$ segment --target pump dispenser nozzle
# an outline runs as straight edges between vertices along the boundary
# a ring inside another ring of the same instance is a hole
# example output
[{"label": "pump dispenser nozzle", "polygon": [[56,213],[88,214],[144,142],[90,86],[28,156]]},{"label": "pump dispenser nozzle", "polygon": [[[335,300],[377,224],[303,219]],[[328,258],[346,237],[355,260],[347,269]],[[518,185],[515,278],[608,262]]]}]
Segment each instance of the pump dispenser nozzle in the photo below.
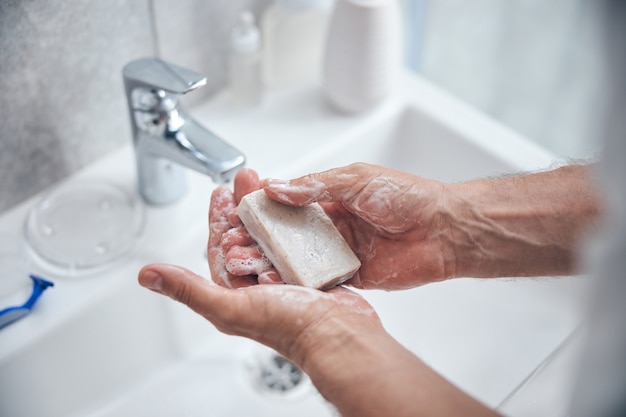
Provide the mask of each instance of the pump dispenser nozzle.
[{"label": "pump dispenser nozzle", "polygon": [[243,53],[257,52],[260,47],[260,32],[256,25],[255,18],[251,12],[245,11],[240,16],[237,24],[233,29],[231,39],[231,47],[234,52]]}]

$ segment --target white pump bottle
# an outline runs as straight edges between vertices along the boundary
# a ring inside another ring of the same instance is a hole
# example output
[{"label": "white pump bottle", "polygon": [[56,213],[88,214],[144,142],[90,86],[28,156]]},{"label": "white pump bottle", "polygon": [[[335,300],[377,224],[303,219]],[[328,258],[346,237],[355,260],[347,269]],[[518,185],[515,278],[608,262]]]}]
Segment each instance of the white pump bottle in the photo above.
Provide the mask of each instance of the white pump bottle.
[{"label": "white pump bottle", "polygon": [[337,0],[330,24],[324,62],[323,81],[324,93],[331,105],[342,112],[357,113],[372,109],[391,93],[401,61],[401,22],[397,0]]},{"label": "white pump bottle", "polygon": [[254,15],[249,12],[242,13],[238,22],[231,33],[231,46],[229,64],[229,87],[233,102],[240,105],[253,105],[260,103],[262,92],[261,69],[261,39],[260,32],[255,23]]},{"label": "white pump bottle", "polygon": [[326,39],[326,33],[332,7],[333,0],[277,0],[268,7],[262,18],[262,28],[264,43],[263,68],[263,79],[266,86],[272,88],[280,88],[291,87],[318,79],[321,75],[322,58]]}]

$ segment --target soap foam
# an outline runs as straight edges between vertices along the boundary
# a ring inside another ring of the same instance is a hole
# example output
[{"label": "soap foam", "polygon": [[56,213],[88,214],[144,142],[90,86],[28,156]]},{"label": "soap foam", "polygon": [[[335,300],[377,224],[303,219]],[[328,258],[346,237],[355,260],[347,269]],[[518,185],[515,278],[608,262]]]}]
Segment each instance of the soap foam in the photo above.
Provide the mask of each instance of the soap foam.
[{"label": "soap foam", "polygon": [[254,242],[247,231],[244,227],[239,227],[235,228],[232,228],[223,233],[221,237],[220,244],[226,253],[231,247],[236,246],[245,246],[252,245]]},{"label": "soap foam", "polygon": [[363,303],[361,298],[355,294],[351,296],[341,296],[335,297],[335,301],[341,304],[350,308],[354,312],[358,314],[369,316],[377,316],[376,311],[369,304]]},{"label": "soap foam", "polygon": [[[341,287],[337,287],[330,292],[326,292],[307,287],[287,285],[277,286],[272,289],[275,293],[279,295],[281,302],[289,304],[294,303],[301,305],[307,303],[316,303],[323,299],[345,306],[357,314],[365,315],[369,317],[374,316],[378,316],[375,310],[358,294],[346,288]],[[297,324],[299,319],[295,319]]]},{"label": "soap foam", "polygon": [[208,251],[209,255],[209,259],[213,259],[213,270],[214,278],[218,279],[228,288],[232,289],[233,287],[230,281],[226,267],[225,256],[222,251],[218,248],[213,248]]},{"label": "soap foam", "polygon": [[276,286],[276,291],[280,297],[282,303],[295,303],[299,305],[303,303],[311,303],[316,302],[328,295],[321,291],[307,287],[288,285],[290,286]]},{"label": "soap foam", "polygon": [[[393,178],[383,177],[379,177],[371,180],[350,203],[353,209],[363,218],[379,230],[390,233],[397,233],[404,232],[409,224],[407,219],[398,218],[399,206],[392,204],[402,192],[402,188],[397,184]],[[389,213],[394,211],[397,215],[392,218],[396,224],[391,224]]]},{"label": "soap foam", "polygon": [[349,174],[346,173],[342,174],[337,174],[335,178],[340,181],[342,181],[346,183],[354,183],[360,176],[357,174]]},{"label": "soap foam", "polygon": [[[213,193],[211,200],[211,208],[209,228],[210,237],[210,241],[215,242],[214,236],[218,236],[220,241],[224,232],[229,230],[231,226],[228,217],[236,208],[233,193],[227,188],[222,186],[217,188]],[[212,273],[215,280],[220,280],[227,288],[233,288],[226,269],[226,264],[225,255],[222,245],[217,245],[208,248],[207,253],[209,261],[212,262]]]},{"label": "soap foam", "polygon": [[254,257],[243,258],[230,257],[226,263],[226,270],[232,274],[240,276],[253,274],[258,275],[269,269],[272,265],[268,258],[264,255],[258,258]]},{"label": "soap foam", "polygon": [[221,186],[216,189],[212,197],[213,203],[213,213],[218,215],[221,218],[226,218],[229,212],[230,212],[235,208],[235,204],[234,197],[232,193],[228,188]]},{"label": "soap foam", "polygon": [[320,181],[316,180],[312,176],[307,176],[301,180],[301,185],[293,185],[293,181],[275,180],[268,180],[267,184],[267,188],[275,194],[280,201],[290,205],[304,205],[309,204],[315,201],[326,201],[331,198],[326,188],[326,184]]}]

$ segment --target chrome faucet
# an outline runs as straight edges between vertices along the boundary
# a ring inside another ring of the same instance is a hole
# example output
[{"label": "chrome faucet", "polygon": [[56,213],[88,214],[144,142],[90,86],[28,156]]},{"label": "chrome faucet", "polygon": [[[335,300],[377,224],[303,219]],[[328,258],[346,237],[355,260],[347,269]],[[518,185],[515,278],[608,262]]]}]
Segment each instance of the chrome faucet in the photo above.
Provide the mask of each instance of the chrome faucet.
[{"label": "chrome faucet", "polygon": [[236,172],[244,166],[245,158],[243,154],[195,121],[190,115],[181,108],[178,102],[181,95],[194,90],[206,84],[206,78],[202,75],[156,58],[143,58],[129,63],[123,69],[124,82],[130,117],[137,164],[139,191],[148,204],[160,205],[174,202],[183,196],[187,189],[184,166],[208,175],[217,183],[223,183],[233,178]]}]

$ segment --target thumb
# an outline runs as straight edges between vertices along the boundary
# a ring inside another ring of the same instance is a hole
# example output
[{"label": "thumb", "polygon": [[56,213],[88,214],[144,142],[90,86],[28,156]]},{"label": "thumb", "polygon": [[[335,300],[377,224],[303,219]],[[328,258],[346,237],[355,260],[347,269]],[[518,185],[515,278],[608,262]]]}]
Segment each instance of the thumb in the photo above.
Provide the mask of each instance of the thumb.
[{"label": "thumb", "polygon": [[271,198],[284,204],[295,206],[301,206],[316,202],[347,202],[357,195],[360,191],[369,181],[373,177],[377,176],[381,168],[376,166],[362,163],[357,163],[347,166],[311,174],[288,181],[273,179],[267,179],[263,181],[262,185],[267,195]]},{"label": "thumb", "polygon": [[240,293],[223,288],[184,268],[171,265],[159,264],[152,264],[144,267],[139,273],[138,280],[140,285],[160,294],[165,295],[188,306],[197,313],[203,316],[217,326],[225,324],[232,315],[232,310],[240,308],[243,300]]}]

